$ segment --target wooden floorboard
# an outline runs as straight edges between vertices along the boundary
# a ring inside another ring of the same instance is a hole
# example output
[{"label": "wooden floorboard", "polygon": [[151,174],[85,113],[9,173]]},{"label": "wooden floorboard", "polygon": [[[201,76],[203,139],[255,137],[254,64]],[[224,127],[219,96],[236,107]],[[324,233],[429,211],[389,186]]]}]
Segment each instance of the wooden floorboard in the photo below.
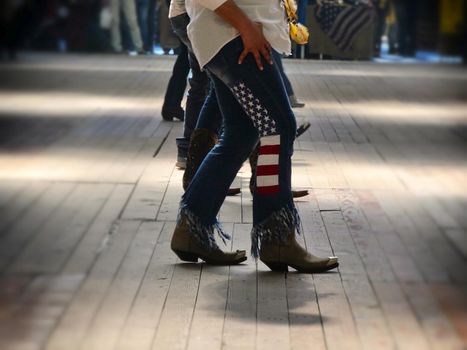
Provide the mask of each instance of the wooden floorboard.
[{"label": "wooden floorboard", "polygon": [[[21,55],[19,61],[0,66],[0,275],[0,350],[116,349],[120,350],[225,349],[465,349],[467,345],[467,137],[467,69],[454,65],[405,65],[357,62],[283,60],[297,96],[307,105],[295,111],[298,124],[308,121],[312,125],[294,144],[292,188],[309,190],[309,195],[294,201],[302,219],[303,234],[297,238],[312,253],[322,256],[338,255],[340,268],[326,274],[275,273],[251,257],[241,265],[232,267],[182,263],[169,248],[181,197],[183,171],[175,166],[177,150],[175,139],[183,134],[183,123],[163,121],[159,114],[175,57],[129,57],[112,55],[59,55],[40,53]],[[223,250],[250,249],[253,203],[249,189],[250,169],[246,161],[231,186],[242,188],[242,194],[226,198],[217,218],[232,237]]]}]

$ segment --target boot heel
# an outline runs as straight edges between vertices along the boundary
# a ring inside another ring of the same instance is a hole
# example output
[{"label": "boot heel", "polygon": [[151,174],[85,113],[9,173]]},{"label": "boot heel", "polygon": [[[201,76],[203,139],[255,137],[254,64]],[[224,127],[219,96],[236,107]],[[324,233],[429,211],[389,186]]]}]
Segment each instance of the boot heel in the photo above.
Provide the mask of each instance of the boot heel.
[{"label": "boot heel", "polygon": [[197,262],[198,260],[198,255],[191,253],[174,250],[174,251],[176,254],[180,259],[180,260],[190,262]]},{"label": "boot heel", "polygon": [[264,262],[263,260],[263,263],[269,267],[272,271],[281,272],[287,272],[288,270],[288,265],[284,263],[270,262]]}]

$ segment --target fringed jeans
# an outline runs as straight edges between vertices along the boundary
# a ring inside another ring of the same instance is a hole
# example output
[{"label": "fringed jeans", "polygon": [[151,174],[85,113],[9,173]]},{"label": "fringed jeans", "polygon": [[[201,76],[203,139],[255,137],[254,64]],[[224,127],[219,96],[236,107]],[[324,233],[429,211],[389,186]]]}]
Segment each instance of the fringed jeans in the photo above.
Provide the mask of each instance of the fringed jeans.
[{"label": "fringed jeans", "polygon": [[190,217],[193,233],[205,242],[211,241],[209,237],[215,227],[222,232],[216,218],[227,192],[237,173],[256,145],[260,143],[256,175],[256,187],[253,197],[252,255],[258,256],[260,241],[277,240],[284,240],[289,233],[299,226],[299,219],[293,203],[291,188],[291,159],[296,131],[296,123],[282,79],[276,65],[270,65],[264,61],[264,70],[260,72],[251,54],[240,66],[237,61],[243,49],[242,39],[238,37],[226,45],[221,50],[206,66],[214,84],[218,102],[223,116],[223,133],[219,142],[206,157],[182,198],[181,212]]}]

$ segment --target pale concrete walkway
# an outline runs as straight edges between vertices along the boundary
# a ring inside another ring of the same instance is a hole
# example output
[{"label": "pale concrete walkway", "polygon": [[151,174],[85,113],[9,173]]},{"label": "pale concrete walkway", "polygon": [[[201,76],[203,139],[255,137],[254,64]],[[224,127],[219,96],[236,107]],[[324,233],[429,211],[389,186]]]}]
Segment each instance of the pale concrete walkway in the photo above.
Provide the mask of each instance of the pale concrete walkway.
[{"label": "pale concrete walkway", "polygon": [[[0,349],[99,349],[413,349],[464,349],[467,344],[467,73],[462,67],[302,61],[285,60],[285,66],[300,98],[306,102],[306,108],[296,111],[299,122],[307,120],[313,125],[295,144],[293,187],[310,189],[311,195],[297,202],[305,230],[304,245],[317,254],[337,254],[342,262],[338,272],[316,275],[273,273],[250,258],[245,265],[232,267],[181,264],[168,247],[180,197],[182,172],[175,168],[175,138],[181,134],[182,123],[161,122],[160,108],[174,58],[168,57],[78,56],[30,55],[17,65],[0,65]],[[251,196],[248,191],[249,169],[245,166],[236,180],[242,187],[242,195],[227,199],[219,215],[227,231],[234,233],[231,249],[248,249],[251,224]]]}]

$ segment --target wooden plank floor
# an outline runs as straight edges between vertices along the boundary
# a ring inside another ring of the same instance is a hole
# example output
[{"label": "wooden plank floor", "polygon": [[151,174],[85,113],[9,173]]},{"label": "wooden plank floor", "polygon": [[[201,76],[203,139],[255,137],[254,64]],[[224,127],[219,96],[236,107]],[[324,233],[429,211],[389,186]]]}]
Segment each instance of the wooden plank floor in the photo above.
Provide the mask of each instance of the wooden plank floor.
[{"label": "wooden plank floor", "polygon": [[[321,255],[336,254],[342,263],[337,272],[315,275],[274,273],[250,258],[242,266],[224,267],[180,263],[169,247],[180,200],[182,172],[175,168],[175,138],[181,135],[182,123],[161,121],[160,112],[167,82],[174,61],[173,57],[142,57],[34,54],[22,57],[20,63],[0,65],[0,349],[96,350],[119,349],[467,349],[467,69],[458,66],[406,65],[285,60],[285,66],[297,94],[307,107],[295,111],[299,122],[309,121],[312,127],[295,142],[293,187],[310,189],[310,195],[297,201],[305,232],[301,240],[308,250]],[[249,167],[245,164],[235,181],[242,186],[242,195],[227,199],[218,216],[233,238],[226,249],[249,249],[252,201],[248,189]]]}]

